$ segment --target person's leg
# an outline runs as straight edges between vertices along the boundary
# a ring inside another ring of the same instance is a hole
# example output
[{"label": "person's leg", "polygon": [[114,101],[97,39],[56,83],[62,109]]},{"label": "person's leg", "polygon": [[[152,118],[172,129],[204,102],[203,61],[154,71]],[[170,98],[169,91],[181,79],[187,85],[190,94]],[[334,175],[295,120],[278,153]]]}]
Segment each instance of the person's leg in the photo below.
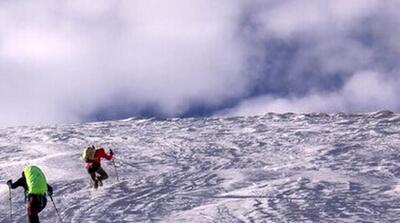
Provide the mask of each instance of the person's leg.
[{"label": "person's leg", "polygon": [[38,214],[39,212],[39,202],[36,196],[28,195],[27,211],[28,213],[28,222],[31,223],[40,223],[39,220]]},{"label": "person's leg", "polygon": [[39,202],[38,209],[38,213],[39,213],[46,207],[47,203],[47,199],[45,195],[40,195],[42,196],[38,196]]},{"label": "person's leg", "polygon": [[102,184],[103,186],[102,181],[108,178],[108,174],[106,173],[102,167],[99,167],[96,172],[101,176],[97,176],[97,180],[99,181],[100,186],[102,186]]},{"label": "person's leg", "polygon": [[95,168],[90,168],[89,167],[88,172],[91,178],[94,188],[97,188],[98,186],[98,181],[96,176],[96,172]]},{"label": "person's leg", "polygon": [[90,176],[93,181],[93,182],[97,180],[96,177],[96,172],[92,172],[91,174],[90,172]]}]

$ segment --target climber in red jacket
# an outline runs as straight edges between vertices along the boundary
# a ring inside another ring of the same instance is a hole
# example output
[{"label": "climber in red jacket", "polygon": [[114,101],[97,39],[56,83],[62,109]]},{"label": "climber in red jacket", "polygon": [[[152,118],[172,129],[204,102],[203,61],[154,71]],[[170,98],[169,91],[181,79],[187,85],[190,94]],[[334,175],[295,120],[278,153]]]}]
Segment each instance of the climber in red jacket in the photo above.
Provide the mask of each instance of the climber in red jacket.
[{"label": "climber in red jacket", "polygon": [[106,153],[104,148],[100,148],[96,149],[94,148],[96,147],[92,146],[86,149],[91,149],[94,153],[94,155],[90,155],[93,157],[85,160],[85,166],[87,170],[90,175],[93,182],[94,188],[98,189],[98,186],[102,186],[103,185],[102,181],[108,178],[108,175],[101,166],[101,158],[104,158],[108,160],[111,160],[113,156],[113,151],[110,149],[109,155]]}]

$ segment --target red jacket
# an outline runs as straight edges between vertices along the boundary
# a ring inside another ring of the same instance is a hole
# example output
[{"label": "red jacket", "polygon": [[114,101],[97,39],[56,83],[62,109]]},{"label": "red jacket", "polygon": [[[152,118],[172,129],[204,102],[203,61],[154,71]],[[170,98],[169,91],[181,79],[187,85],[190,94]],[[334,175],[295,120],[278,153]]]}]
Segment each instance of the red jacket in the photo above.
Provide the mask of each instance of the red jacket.
[{"label": "red jacket", "polygon": [[90,161],[86,162],[86,168],[91,168],[93,166],[100,166],[101,164],[101,158],[106,158],[104,159],[110,160],[112,159],[112,155],[111,154],[109,155],[105,152],[104,148],[98,148],[100,149],[96,149],[94,157],[94,159]]}]

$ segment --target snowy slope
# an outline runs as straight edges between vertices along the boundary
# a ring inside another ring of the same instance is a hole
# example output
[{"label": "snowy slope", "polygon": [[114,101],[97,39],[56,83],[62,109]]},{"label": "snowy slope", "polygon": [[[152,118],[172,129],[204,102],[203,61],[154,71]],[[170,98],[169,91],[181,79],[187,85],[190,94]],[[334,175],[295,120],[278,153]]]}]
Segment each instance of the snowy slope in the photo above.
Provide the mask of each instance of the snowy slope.
[{"label": "snowy slope", "polygon": [[[41,166],[55,190],[54,198],[65,222],[310,222],[400,222],[400,156],[399,151],[400,115],[387,112],[348,115],[342,114],[271,114],[255,117],[192,119],[130,119],[118,121],[47,127],[14,127],[0,130],[0,222],[9,222],[8,188],[3,184],[10,178],[16,180],[21,174],[23,166],[29,163]],[[96,191],[89,187],[89,180],[80,157],[82,148],[89,144],[115,149],[116,161],[121,180],[117,182],[114,168],[110,162],[104,161],[103,165],[110,176],[104,187]],[[22,189],[13,190],[14,222],[26,222],[26,217]],[[55,212],[50,201],[41,215],[42,222],[58,222]]]}]

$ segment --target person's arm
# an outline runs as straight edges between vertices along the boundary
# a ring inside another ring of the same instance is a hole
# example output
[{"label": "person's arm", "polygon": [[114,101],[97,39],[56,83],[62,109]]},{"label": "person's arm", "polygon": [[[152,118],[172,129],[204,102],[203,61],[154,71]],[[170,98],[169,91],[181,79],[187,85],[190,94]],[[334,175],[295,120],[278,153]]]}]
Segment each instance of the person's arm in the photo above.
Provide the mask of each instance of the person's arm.
[{"label": "person's arm", "polygon": [[13,189],[14,189],[20,186],[24,188],[26,187],[26,181],[24,177],[19,178],[15,183],[12,183],[12,180],[7,181],[7,185]]},{"label": "person's arm", "polygon": [[101,152],[101,157],[102,157],[108,160],[111,160],[113,156],[113,154],[111,151],[109,155],[106,153],[104,148],[100,148]]}]

